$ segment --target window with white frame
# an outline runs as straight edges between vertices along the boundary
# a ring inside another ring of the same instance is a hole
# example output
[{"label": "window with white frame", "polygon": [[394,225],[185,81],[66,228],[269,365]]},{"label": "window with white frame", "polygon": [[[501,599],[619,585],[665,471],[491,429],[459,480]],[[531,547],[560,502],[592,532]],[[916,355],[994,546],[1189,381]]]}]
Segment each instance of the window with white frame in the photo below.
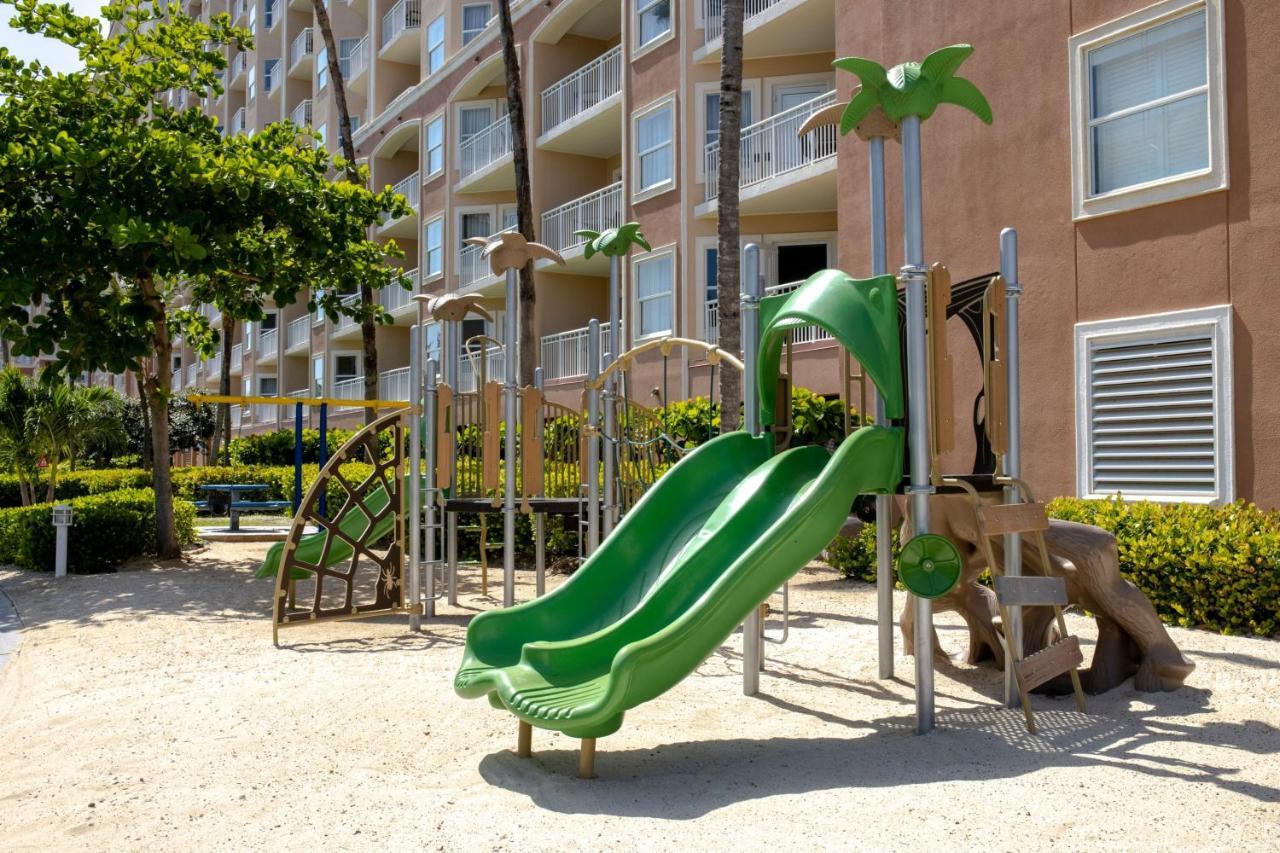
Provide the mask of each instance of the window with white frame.
[{"label": "window with white frame", "polygon": [[251,35],[256,36],[257,34],[257,4],[252,4],[249,9],[249,17],[248,28]]},{"label": "window with white frame", "polygon": [[316,56],[315,64],[316,84],[316,91],[323,89],[327,85],[328,75],[327,47],[322,47]]},{"label": "window with white frame", "polygon": [[424,241],[425,245],[424,260],[424,279],[443,273],[443,218],[437,218],[424,225]]},{"label": "window with white frame", "polygon": [[256,64],[248,66],[247,75],[247,100],[251,101],[256,98],[257,85],[256,84],[256,73],[257,69]]},{"label": "window with white frame", "polygon": [[351,76],[351,60],[357,47],[363,39],[351,37],[353,38],[341,38],[338,43],[339,57],[339,68],[344,77],[344,81]]},{"label": "window with white frame", "polygon": [[325,357],[321,355],[312,358],[312,392],[315,396],[320,397],[326,396],[326,390],[324,386],[324,373]]},{"label": "window with white frame", "polygon": [[343,353],[336,353],[333,357],[333,374],[335,382],[354,379],[362,375],[360,359],[355,354]]},{"label": "window with white frame", "polygon": [[465,241],[470,238],[482,237],[487,238],[493,233],[491,227],[491,213],[482,211],[462,212],[459,219],[460,227],[460,239],[462,247],[467,245]]},{"label": "window with white frame", "polygon": [[1225,188],[1227,184],[1225,110],[1221,0],[1167,0],[1071,38],[1073,185],[1074,215],[1079,218],[1155,204]]},{"label": "window with white frame", "polygon": [[635,292],[636,336],[640,338],[671,332],[673,327],[674,252],[669,250],[663,253],[656,253],[636,260],[633,267]]},{"label": "window with white frame", "polygon": [[491,16],[491,8],[489,3],[471,4],[462,6],[462,19],[461,42],[464,46],[484,31]]},{"label": "window with white frame", "polygon": [[427,122],[426,131],[426,149],[425,153],[426,171],[426,176],[434,175],[442,171],[444,166],[444,116],[439,116]]},{"label": "window with white frame", "polygon": [[[718,90],[704,93],[704,146],[718,141],[719,135],[719,120],[720,96]],[[742,92],[740,126],[745,128],[754,122],[752,90],[744,88]]]},{"label": "window with white frame", "polygon": [[273,28],[277,19],[275,14],[276,10],[276,3],[279,0],[265,0],[264,7],[264,25],[268,31]]},{"label": "window with white frame", "polygon": [[260,376],[258,379],[258,391],[260,396],[277,396],[278,392],[278,381],[276,376]]},{"label": "window with white frame", "polygon": [[635,118],[637,193],[651,192],[674,185],[673,130],[674,112],[673,102],[669,100]]},{"label": "window with white frame", "polygon": [[1140,317],[1082,323],[1075,326],[1077,438],[1077,489],[1081,496],[1092,497],[1118,494],[1137,499],[1223,503],[1235,499],[1233,416],[1231,306],[1223,305]]},{"label": "window with white frame", "polygon": [[445,59],[445,20],[443,15],[434,19],[428,26],[426,47],[427,61],[427,74],[433,73],[443,66]]},{"label": "window with white frame", "polygon": [[494,120],[494,112],[492,103],[484,103],[458,107],[458,133],[460,145],[478,134],[490,126]]},{"label": "window with white frame", "polygon": [[280,59],[269,59],[264,61],[263,66],[263,91],[268,94],[275,89],[277,81],[277,73]]},{"label": "window with white frame", "polygon": [[671,31],[672,23],[672,17],[671,0],[634,0],[635,4],[637,42],[635,47],[639,48],[654,42]]}]

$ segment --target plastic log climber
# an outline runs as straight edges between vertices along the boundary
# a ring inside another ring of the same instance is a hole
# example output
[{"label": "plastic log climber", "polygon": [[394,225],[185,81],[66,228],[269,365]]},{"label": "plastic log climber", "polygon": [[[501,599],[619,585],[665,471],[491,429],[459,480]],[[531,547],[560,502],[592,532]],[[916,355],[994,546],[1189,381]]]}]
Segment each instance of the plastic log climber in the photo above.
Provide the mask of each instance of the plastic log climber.
[{"label": "plastic log climber", "polygon": [[839,531],[857,494],[894,491],[901,477],[903,434],[899,427],[879,425],[858,428],[832,452],[817,446],[798,447],[774,455],[777,379],[784,340],[792,328],[822,326],[859,361],[885,401],[890,418],[901,418],[904,407],[894,278],[886,276],[857,281],[834,269],[818,273],[794,292],[760,300],[761,350],[754,381],[763,429],[724,434],[694,449],[669,470],[644,496],[567,582],[542,598],[514,607],[480,614],[470,623],[463,660],[453,684],[459,696],[488,699],[493,706],[511,712],[519,722],[518,753],[529,754],[533,726],[583,739],[579,775],[592,776],[596,739],[618,731],[626,711],[671,689],[710,655],[769,595],[824,548]]}]

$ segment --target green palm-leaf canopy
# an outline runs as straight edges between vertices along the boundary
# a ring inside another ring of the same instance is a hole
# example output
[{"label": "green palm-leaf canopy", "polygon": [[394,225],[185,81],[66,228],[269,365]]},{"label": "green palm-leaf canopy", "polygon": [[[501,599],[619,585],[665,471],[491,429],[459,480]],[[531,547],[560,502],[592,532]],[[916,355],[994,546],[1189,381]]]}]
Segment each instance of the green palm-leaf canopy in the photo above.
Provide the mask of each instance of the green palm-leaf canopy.
[{"label": "green palm-leaf canopy", "polygon": [[642,247],[645,251],[651,251],[651,247],[643,235],[638,222],[628,222],[618,227],[599,232],[589,229],[575,231],[574,235],[585,239],[584,256],[587,260],[597,253],[610,257],[618,257],[625,256],[633,245]]},{"label": "green palm-leaf canopy", "polygon": [[942,48],[930,54],[921,62],[906,62],[887,69],[872,60],[856,57],[838,59],[832,64],[837,68],[853,73],[861,81],[861,87],[847,106],[841,118],[841,134],[847,134],[860,124],[876,106],[881,106],[887,118],[896,123],[908,116],[917,116],[922,120],[929,119],[940,104],[952,104],[967,109],[988,125],[992,122],[992,112],[987,100],[973,83],[954,74],[973,51],[972,45],[958,44]]}]

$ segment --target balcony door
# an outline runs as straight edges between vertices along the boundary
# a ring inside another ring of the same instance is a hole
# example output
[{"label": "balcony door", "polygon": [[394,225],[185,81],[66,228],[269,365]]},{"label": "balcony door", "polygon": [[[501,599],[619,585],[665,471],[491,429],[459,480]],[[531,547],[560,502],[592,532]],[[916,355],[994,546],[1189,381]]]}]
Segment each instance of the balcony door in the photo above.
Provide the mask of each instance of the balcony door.
[{"label": "balcony door", "polygon": [[776,272],[776,283],[780,285],[798,282],[802,282],[815,273],[828,268],[830,264],[828,243],[824,242],[785,244],[776,246],[774,268]]}]

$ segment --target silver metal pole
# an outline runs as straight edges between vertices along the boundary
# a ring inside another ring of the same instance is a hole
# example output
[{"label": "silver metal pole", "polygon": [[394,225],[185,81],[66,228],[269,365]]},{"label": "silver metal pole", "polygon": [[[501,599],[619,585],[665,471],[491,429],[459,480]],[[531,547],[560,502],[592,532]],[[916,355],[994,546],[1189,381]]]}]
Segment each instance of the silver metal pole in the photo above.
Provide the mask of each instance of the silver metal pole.
[{"label": "silver metal pole", "polygon": [[[744,359],[743,391],[744,411],[744,428],[753,436],[760,433],[760,402],[755,376],[759,353],[759,302],[763,292],[761,256],[759,244],[751,243],[743,247],[742,274],[742,287],[740,297],[741,337]],[[764,665],[763,644],[763,622],[758,605],[747,616],[743,625],[743,695],[755,695],[759,689],[760,673]]]},{"label": "silver metal pole", "polygon": [[[586,431],[587,479],[586,487],[587,547],[584,552],[589,556],[595,552],[600,540],[599,528],[600,502],[599,475],[599,442],[594,432],[599,424],[600,391],[594,388],[588,392],[587,422],[582,429]],[[591,383],[598,377],[600,361],[600,325],[598,320],[592,318],[588,325],[587,356],[587,378]]]},{"label": "silver metal pole", "polygon": [[[1000,235],[1000,271],[1005,282],[1006,304],[1006,351],[1000,354],[1006,365],[1007,377],[1007,450],[1004,462],[1004,472],[1010,477],[1020,477],[1020,378],[1019,355],[1019,304],[1022,288],[1018,275],[1017,234],[1014,228],[1004,228]],[[1022,574],[1021,536],[1017,532],[1005,536],[1005,574],[1016,577]],[[1014,647],[1021,650],[1023,641],[1023,626],[1021,606],[1013,606],[1009,612],[1010,622],[1009,631]],[[1011,706],[1018,700],[1010,655],[1006,655],[1005,680],[1005,702]],[[1007,503],[1017,502],[1020,498],[1017,486],[1006,486],[1004,498]]]},{"label": "silver metal pole", "polygon": [[503,561],[504,570],[503,591],[504,608],[515,605],[515,526],[516,504],[516,463],[518,439],[518,385],[519,327],[518,282],[519,270],[510,267],[506,272],[506,321],[504,402],[505,438],[505,475],[503,513],[504,526]]},{"label": "silver metal pole", "polygon": [[414,631],[420,630],[421,624],[422,601],[420,579],[421,563],[421,467],[422,455],[421,426],[425,422],[420,405],[422,401],[422,325],[416,325],[410,328],[410,387],[409,402],[414,405],[409,414],[409,464],[408,493],[409,505],[407,535],[409,539],[408,556],[409,567],[408,590],[410,601],[410,629]]},{"label": "silver metal pole", "polygon": [[[618,374],[614,373],[609,378],[603,392],[604,416],[604,427],[601,445],[604,485],[603,497],[602,538],[607,537],[616,521],[619,508],[619,492],[616,476],[618,459],[616,439],[617,397],[619,384]],[[621,256],[610,256],[609,263],[609,344],[605,349],[603,362],[607,365],[625,350],[620,348],[621,328],[621,307],[620,290]]]},{"label": "silver metal pole", "polygon": [[[459,361],[461,354],[461,321],[448,321],[444,328],[443,344],[445,348],[446,383],[453,392],[453,403],[450,411],[445,451],[451,486],[456,494],[457,484],[457,418],[459,395]],[[445,511],[445,539],[448,604],[457,606],[458,602],[458,522],[457,513]]]},{"label": "silver metal pole", "polygon": [[[545,592],[546,546],[545,533],[545,513],[538,512],[534,513],[535,526],[534,534],[535,542],[535,597],[541,597]],[[541,392],[544,388],[544,375],[541,366],[534,369],[534,385]]]},{"label": "silver metal pole", "polygon": [[[893,615],[894,580],[892,560],[891,495],[875,495],[878,665],[880,679],[894,678]],[[887,224],[884,157],[884,137],[872,137],[869,141],[869,175],[871,272],[873,276],[888,274]],[[873,385],[872,394],[875,420],[878,425],[887,425],[888,418],[884,400]]]},{"label": "silver metal pole", "polygon": [[436,532],[437,528],[436,474],[437,448],[436,421],[438,416],[437,365],[435,359],[428,359],[425,370],[426,386],[423,395],[423,422],[425,426],[425,478],[429,485],[424,515],[426,579],[424,614],[429,618],[435,617],[436,581],[436,566],[438,561]]},{"label": "silver metal pole", "polygon": [[[933,490],[930,480],[929,412],[926,335],[927,270],[924,264],[923,211],[920,140],[921,124],[919,117],[908,116],[901,122],[903,172],[904,248],[904,265],[901,272],[906,288],[906,314],[909,432],[911,472],[909,492],[913,522],[913,536],[929,532],[929,497]],[[931,600],[915,597],[915,656],[917,733],[927,733],[935,726],[933,655],[933,622]]]}]

